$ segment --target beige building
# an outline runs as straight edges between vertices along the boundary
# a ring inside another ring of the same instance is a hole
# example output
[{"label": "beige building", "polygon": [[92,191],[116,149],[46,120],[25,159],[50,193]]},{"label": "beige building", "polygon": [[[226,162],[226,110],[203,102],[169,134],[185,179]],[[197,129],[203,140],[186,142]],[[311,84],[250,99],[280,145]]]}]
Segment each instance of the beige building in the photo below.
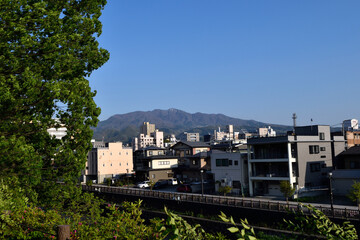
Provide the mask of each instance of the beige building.
[{"label": "beige building", "polygon": [[102,183],[107,178],[117,178],[123,175],[133,173],[133,155],[132,148],[123,146],[122,142],[113,142],[102,144],[97,144],[93,141],[93,148],[88,154],[88,159],[86,164],[85,175],[85,181],[94,180],[98,183]]}]

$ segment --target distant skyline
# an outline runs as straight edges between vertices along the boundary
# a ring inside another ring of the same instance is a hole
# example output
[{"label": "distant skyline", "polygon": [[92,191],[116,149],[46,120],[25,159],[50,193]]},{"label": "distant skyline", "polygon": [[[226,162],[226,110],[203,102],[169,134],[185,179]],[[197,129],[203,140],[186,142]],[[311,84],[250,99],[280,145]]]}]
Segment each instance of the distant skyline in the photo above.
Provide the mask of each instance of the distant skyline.
[{"label": "distant skyline", "polygon": [[261,0],[257,1],[167,0],[147,1],[146,0],[108,1],[101,19],[104,29],[99,39],[100,46],[110,51],[110,60],[89,78],[92,89],[97,91],[96,102],[102,110],[99,120],[105,120],[113,115],[137,111],[146,111],[174,108],[187,112],[218,113],[237,118],[278,124],[291,125],[293,112],[297,114],[298,125],[316,124],[338,125],[345,119],[360,118],[357,101],[360,70],[360,1],[356,0],[342,1],[323,0],[313,1],[271,1]]}]

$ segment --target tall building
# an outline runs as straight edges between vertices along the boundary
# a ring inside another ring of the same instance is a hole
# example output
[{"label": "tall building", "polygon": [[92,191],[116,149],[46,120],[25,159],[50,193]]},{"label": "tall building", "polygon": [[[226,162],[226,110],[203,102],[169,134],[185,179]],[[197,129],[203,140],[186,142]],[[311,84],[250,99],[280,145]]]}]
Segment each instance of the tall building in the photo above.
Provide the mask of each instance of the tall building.
[{"label": "tall building", "polygon": [[88,157],[84,174],[85,181],[94,180],[98,183],[102,183],[107,178],[116,178],[122,175],[133,173],[133,155],[132,148],[123,146],[122,142],[112,142],[101,144],[98,142],[93,142],[93,146],[92,150],[88,153]]},{"label": "tall building", "polygon": [[140,128],[140,134],[145,134],[143,135],[147,136],[145,135],[150,136],[151,133],[155,132],[155,124],[151,124],[148,122],[144,122],[142,126]]},{"label": "tall building", "polygon": [[265,195],[282,196],[280,189],[280,181],[289,181],[292,187],[299,189],[327,186],[328,182],[328,173],[332,170],[334,151],[340,152],[340,146],[345,149],[344,138],[331,138],[329,126],[319,125],[296,127],[294,134],[290,133],[286,136],[273,137],[253,138],[247,140],[248,148],[249,187],[250,195]]},{"label": "tall building", "polygon": [[198,142],[200,141],[200,138],[199,133],[191,133],[185,132],[179,135],[180,141]]},{"label": "tall building", "polygon": [[158,130],[155,128],[155,124],[151,124],[148,122],[144,122],[144,123],[140,128],[140,132],[139,136],[134,138],[133,141],[133,150],[135,151],[149,146],[164,147],[164,136],[163,132]]}]

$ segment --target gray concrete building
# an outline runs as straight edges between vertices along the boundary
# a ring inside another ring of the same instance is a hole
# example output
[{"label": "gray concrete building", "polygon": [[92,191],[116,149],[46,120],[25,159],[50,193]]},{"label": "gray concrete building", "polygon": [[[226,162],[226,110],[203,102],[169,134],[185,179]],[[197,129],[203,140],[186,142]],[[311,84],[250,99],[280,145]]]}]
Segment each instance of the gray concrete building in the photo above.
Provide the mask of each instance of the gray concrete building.
[{"label": "gray concrete building", "polygon": [[341,146],[344,146],[344,140],[339,138],[335,140],[331,139],[330,127],[326,125],[316,125],[312,126],[295,127],[295,132],[289,132],[287,136],[272,137],[254,138],[248,139],[248,157],[249,179],[249,192],[251,196],[258,195],[263,195],[282,196],[280,189],[280,181],[289,181],[291,185],[301,192],[301,190],[318,188],[327,186],[329,182],[328,177],[328,173],[332,170],[333,164],[333,149],[340,151]]}]

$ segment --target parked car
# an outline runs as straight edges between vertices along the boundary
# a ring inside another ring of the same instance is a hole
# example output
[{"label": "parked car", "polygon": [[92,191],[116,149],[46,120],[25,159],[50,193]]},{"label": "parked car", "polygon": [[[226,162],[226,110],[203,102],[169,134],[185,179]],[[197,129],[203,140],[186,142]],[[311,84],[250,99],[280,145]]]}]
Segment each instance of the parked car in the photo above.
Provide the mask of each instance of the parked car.
[{"label": "parked car", "polygon": [[138,182],[137,187],[142,188],[146,188],[150,187],[149,183],[151,182],[149,181],[144,181],[139,183]]},{"label": "parked car", "polygon": [[192,192],[192,188],[191,187],[189,184],[182,184],[178,187],[177,188],[177,192],[181,192],[190,193]]},{"label": "parked car", "polygon": [[175,178],[170,178],[172,179],[168,179],[168,185],[177,185],[178,183],[177,179]]},{"label": "parked car", "polygon": [[160,180],[158,181],[154,184],[154,185],[153,189],[157,189],[165,187],[168,185],[168,181],[166,180]]}]

